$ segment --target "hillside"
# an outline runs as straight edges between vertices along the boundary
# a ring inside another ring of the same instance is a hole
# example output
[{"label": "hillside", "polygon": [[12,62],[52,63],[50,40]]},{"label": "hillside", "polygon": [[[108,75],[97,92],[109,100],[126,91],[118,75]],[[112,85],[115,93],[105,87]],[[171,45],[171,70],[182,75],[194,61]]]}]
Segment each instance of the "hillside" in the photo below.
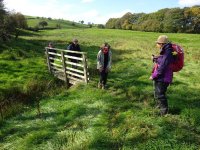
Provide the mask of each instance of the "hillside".
[{"label": "hillside", "polygon": [[[170,111],[168,115],[164,117],[159,116],[159,110],[155,108],[155,102],[153,99],[153,91],[152,82],[148,80],[152,68],[151,55],[158,53],[154,42],[160,34],[151,32],[137,32],[121,30],[101,29],[62,29],[58,30],[43,30],[37,33],[28,31],[17,41],[12,41],[13,43],[7,44],[2,47],[0,64],[2,67],[0,74],[1,80],[0,85],[6,90],[17,84],[23,94],[33,93],[39,97],[40,102],[41,116],[38,116],[36,105],[28,106],[19,113],[0,121],[0,149],[9,149],[18,150],[33,149],[37,150],[48,149],[100,149],[168,149],[195,150],[200,148],[200,120],[199,116],[200,110],[199,104],[200,79],[199,75],[200,51],[199,34],[167,34],[173,42],[180,44],[185,49],[185,68],[180,72],[175,74],[174,82],[169,88],[168,94]],[[66,45],[75,37],[79,39],[82,50],[88,53],[90,76],[90,83],[87,85],[81,85],[73,86],[68,90],[48,73],[45,60],[44,48],[49,41],[53,41],[56,47],[64,49]],[[110,44],[113,54],[113,66],[108,78],[108,90],[103,90],[97,89],[98,77],[96,70],[96,55],[101,44],[106,41]],[[43,95],[38,95],[30,85],[36,83],[38,90],[42,85]]]},{"label": "hillside", "polygon": [[60,19],[56,19],[48,18],[40,17],[26,16],[28,25],[30,27],[34,27],[38,26],[38,23],[42,21],[46,21],[48,24],[49,25],[45,27],[48,28],[60,28],[65,29],[70,28],[74,29],[75,28],[88,28],[88,26],[83,24],[78,23],[66,20]]}]

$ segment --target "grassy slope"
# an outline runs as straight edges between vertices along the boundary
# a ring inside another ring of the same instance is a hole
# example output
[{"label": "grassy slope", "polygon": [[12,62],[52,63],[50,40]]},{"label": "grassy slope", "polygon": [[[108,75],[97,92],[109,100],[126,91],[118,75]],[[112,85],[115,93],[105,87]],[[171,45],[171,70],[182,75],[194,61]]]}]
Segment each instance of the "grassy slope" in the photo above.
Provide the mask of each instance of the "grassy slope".
[{"label": "grassy slope", "polygon": [[13,40],[9,42],[11,43],[2,44],[0,48],[1,49],[0,58],[0,65],[1,69],[0,73],[1,73],[0,79],[1,81],[1,85],[0,89],[8,89],[14,85],[19,86],[17,85],[21,86],[27,81],[34,78],[34,77],[38,76],[38,78],[43,78],[43,76],[48,74],[48,71],[43,71],[47,69],[44,63],[46,61],[42,59],[40,59],[44,57],[44,49],[43,47],[48,43],[44,41],[34,40],[30,38],[34,36],[39,36],[38,32],[37,34],[32,32],[25,32],[27,33],[23,33],[23,36],[27,37],[30,39],[25,39],[21,38],[16,41],[17,40]]},{"label": "grassy slope", "polygon": [[[155,103],[153,100],[152,83],[148,79],[152,66],[150,58],[151,54],[156,52],[154,42],[159,34],[116,30],[72,29],[67,30],[63,30],[41,31],[39,35],[28,37],[24,35],[23,40],[40,41],[39,43],[44,43],[48,41],[55,41],[56,47],[63,48],[74,37],[78,37],[82,50],[88,52],[91,81],[89,85],[81,85],[73,87],[69,90],[62,90],[58,95],[45,98],[41,101],[42,118],[37,117],[36,109],[32,109],[2,122],[0,134],[1,139],[0,144],[0,148],[5,149],[105,149],[196,149],[200,146],[200,125],[199,112],[200,114],[198,91],[200,90],[199,81],[199,64],[200,52],[199,35],[181,34],[167,34],[172,40],[182,45],[185,49],[186,64],[183,70],[179,73],[175,73],[174,83],[169,88],[168,94],[170,109],[170,114],[165,117],[158,117],[158,110],[154,108]],[[99,47],[105,40],[111,44],[113,53],[113,68],[108,80],[109,89],[105,91],[99,90],[95,87],[98,81],[98,77],[95,70],[96,55]]]},{"label": "grassy slope", "polygon": [[75,26],[72,25],[73,22],[65,20],[59,19],[58,20],[54,19],[48,20],[50,19],[44,18],[40,18],[27,16],[27,22],[29,26],[29,27],[33,27],[37,26],[40,21],[45,21],[49,24],[48,25],[47,27],[56,28],[58,24],[62,27],[61,28],[65,29],[68,28],[76,29],[77,27],[80,28],[88,28],[88,26],[87,25],[83,25],[79,23],[75,23],[74,22]]}]

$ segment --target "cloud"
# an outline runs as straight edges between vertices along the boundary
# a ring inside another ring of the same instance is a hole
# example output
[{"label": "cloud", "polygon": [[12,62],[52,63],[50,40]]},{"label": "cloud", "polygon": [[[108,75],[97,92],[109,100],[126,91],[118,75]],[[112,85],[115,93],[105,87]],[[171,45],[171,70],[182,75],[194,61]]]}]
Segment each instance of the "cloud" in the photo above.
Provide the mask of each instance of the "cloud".
[{"label": "cloud", "polygon": [[83,0],[80,2],[85,3],[90,3],[94,1],[95,0]]},{"label": "cloud", "polygon": [[85,12],[78,12],[74,11],[73,14],[74,15],[67,15],[66,14],[65,19],[78,22],[82,20],[87,24],[88,22],[92,23],[96,23],[95,20],[96,22],[96,18],[98,18],[99,14],[97,10],[93,9],[91,10],[89,10]]},{"label": "cloud", "polygon": [[[75,6],[71,4],[66,4],[66,3],[61,5],[57,0],[45,0],[41,2],[34,1],[30,0],[17,0],[19,1],[11,0],[6,0],[5,4],[6,8],[11,11],[11,10],[15,10],[16,12],[20,12],[25,15],[36,16],[44,17],[61,18],[65,18],[66,20],[66,13],[68,17],[69,15],[71,10],[73,10]],[[68,19],[72,19],[71,17]]]},{"label": "cloud", "polygon": [[[11,0],[7,0],[5,1],[4,2],[4,3],[7,9],[8,7],[8,10],[14,10],[18,11],[22,9],[22,10],[26,8],[25,7],[28,5],[28,1],[26,0],[21,0],[15,1]],[[23,6],[21,5],[19,4],[23,4]],[[25,6],[24,8],[22,7]]]},{"label": "cloud", "polygon": [[120,12],[116,12],[105,15],[104,15],[100,13],[96,10],[91,10],[87,12],[83,13],[84,14],[80,17],[87,19],[88,20],[83,20],[86,22],[84,23],[91,22],[97,24],[104,24],[111,18],[118,18],[122,17],[125,13],[130,12],[132,11],[129,9],[125,9],[127,10],[124,10]]},{"label": "cloud", "polygon": [[[17,12],[21,12],[22,14],[31,16],[48,17],[59,19],[65,19],[67,20],[79,22],[80,20],[84,20],[85,23],[92,22],[90,23],[100,24],[104,24],[111,18],[118,18],[122,16],[126,13],[132,11],[128,9],[127,9],[120,12],[108,13],[104,14],[103,12],[99,11],[96,9],[92,9],[86,10],[81,6],[77,6],[77,3],[70,3],[63,2],[56,0],[42,0],[44,1],[38,0],[11,0],[6,0],[5,3],[6,8],[10,9],[8,10],[13,10],[13,9]],[[90,2],[93,0],[82,0],[82,2],[85,1]]]},{"label": "cloud", "polygon": [[125,9],[127,10],[124,10],[120,12],[113,13],[109,15],[111,19],[112,18],[117,18],[121,17],[128,12],[133,12],[129,9]]},{"label": "cloud", "polygon": [[184,6],[189,6],[200,5],[200,0],[179,0],[179,5]]}]

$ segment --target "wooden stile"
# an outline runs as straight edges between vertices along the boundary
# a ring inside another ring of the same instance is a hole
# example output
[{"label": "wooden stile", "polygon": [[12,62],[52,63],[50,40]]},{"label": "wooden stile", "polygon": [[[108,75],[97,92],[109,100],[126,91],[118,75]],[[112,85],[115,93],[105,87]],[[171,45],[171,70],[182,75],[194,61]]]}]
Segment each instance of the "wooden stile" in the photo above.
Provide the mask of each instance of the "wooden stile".
[{"label": "wooden stile", "polygon": [[69,84],[67,77],[66,68],[65,58],[63,50],[61,53],[62,57],[63,68],[64,74],[64,80],[68,88]]},{"label": "wooden stile", "polygon": [[[87,63],[87,57],[85,52],[80,52],[68,50],[66,50],[54,48],[52,49],[57,52],[50,52],[51,48],[45,47],[46,51],[47,61],[49,72],[55,76],[56,77],[66,82],[67,88],[69,85],[69,83],[74,84],[82,82],[88,83],[89,79],[89,75]],[[72,56],[69,54],[80,54],[81,57]],[[71,61],[74,60],[76,61]]]},{"label": "wooden stile", "polygon": [[85,82],[88,83],[88,74],[87,71],[88,73],[87,66],[87,61],[86,56],[87,55],[83,54],[83,60],[84,72]]},{"label": "wooden stile", "polygon": [[47,61],[48,68],[50,73],[52,73],[50,61],[49,56],[49,50],[50,49],[46,48]]}]

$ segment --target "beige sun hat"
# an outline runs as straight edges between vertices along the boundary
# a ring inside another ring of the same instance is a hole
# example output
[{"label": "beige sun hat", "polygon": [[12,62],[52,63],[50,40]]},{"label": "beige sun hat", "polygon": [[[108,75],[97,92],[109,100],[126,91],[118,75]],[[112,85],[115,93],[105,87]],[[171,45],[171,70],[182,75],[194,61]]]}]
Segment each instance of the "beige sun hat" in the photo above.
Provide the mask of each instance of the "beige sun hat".
[{"label": "beige sun hat", "polygon": [[78,42],[78,39],[74,38],[73,41],[74,42]]},{"label": "beige sun hat", "polygon": [[157,40],[156,43],[159,43],[164,44],[169,42],[168,37],[165,35],[160,35]]}]

